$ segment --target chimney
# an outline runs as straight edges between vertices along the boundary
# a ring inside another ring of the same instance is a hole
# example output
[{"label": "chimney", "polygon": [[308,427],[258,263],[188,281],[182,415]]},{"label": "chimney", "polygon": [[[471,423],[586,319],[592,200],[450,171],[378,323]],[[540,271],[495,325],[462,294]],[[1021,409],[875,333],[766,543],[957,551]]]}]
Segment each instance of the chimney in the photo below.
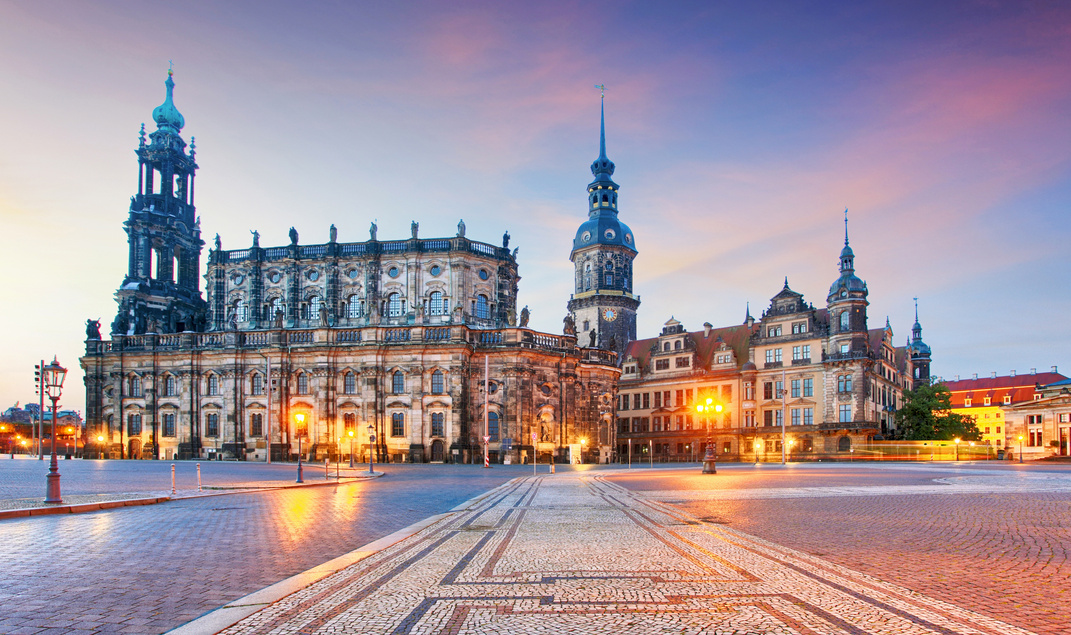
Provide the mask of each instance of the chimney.
[{"label": "chimney", "polygon": [[1036,368],[1031,368],[1031,375],[1035,375],[1036,373]]},{"label": "chimney", "polygon": [[997,377],[997,374],[994,370],[991,374],[991,378],[994,379]]},{"label": "chimney", "polygon": [[1058,372],[1057,368],[1059,368],[1055,365],[1051,366],[1053,374]]},{"label": "chimney", "polygon": [[978,378],[978,374],[976,373],[974,373],[972,378],[974,379],[972,380],[977,380]]},{"label": "chimney", "polygon": [[955,375],[955,381],[960,381],[960,375],[956,374],[958,375]]},{"label": "chimney", "polygon": [[709,334],[712,328],[712,326],[709,322],[705,322],[703,325],[704,329],[704,338],[705,338],[709,337]]},{"label": "chimney", "polygon": [[1016,372],[1014,369],[1010,371],[1010,375],[1011,377],[1015,377],[1016,376]]}]

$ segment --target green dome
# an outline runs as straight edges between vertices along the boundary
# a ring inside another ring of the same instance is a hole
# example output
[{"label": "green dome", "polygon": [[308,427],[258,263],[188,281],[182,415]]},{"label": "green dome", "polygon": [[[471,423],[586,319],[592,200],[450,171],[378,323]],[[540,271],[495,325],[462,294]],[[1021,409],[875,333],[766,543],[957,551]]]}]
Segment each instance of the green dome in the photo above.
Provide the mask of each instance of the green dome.
[{"label": "green dome", "polygon": [[172,73],[169,69],[167,79],[165,83],[167,91],[164,103],[154,109],[152,116],[158,127],[158,129],[176,134],[184,127],[184,118],[173,104],[173,93],[174,83],[172,77]]}]

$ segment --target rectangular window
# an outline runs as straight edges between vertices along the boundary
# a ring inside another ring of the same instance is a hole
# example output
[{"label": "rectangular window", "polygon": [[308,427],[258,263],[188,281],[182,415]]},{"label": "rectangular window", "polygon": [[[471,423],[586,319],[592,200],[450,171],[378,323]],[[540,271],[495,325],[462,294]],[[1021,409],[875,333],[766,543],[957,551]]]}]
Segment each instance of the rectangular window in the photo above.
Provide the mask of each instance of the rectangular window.
[{"label": "rectangular window", "polygon": [[631,432],[636,433],[640,432],[640,418],[635,416],[632,420],[631,427]]},{"label": "rectangular window", "polygon": [[811,406],[803,409],[803,425],[813,425],[814,421],[814,410]]},{"label": "rectangular window", "polygon": [[356,375],[353,373],[346,373],[344,376],[344,380],[343,393],[349,395],[356,394]]},{"label": "rectangular window", "polygon": [[401,437],[405,435],[404,414],[396,412],[391,414],[391,437]]},{"label": "rectangular window", "polygon": [[628,418],[618,418],[618,433],[629,433],[628,425],[629,421]]},{"label": "rectangular window", "polygon": [[801,425],[801,412],[799,408],[791,409],[791,425],[796,426]]},{"label": "rectangular window", "polygon": [[775,425],[779,427],[783,424],[784,420],[784,412],[779,410],[774,411],[775,417]]},{"label": "rectangular window", "polygon": [[1041,429],[1029,429],[1029,436],[1028,445],[1032,447],[1041,447],[1043,444],[1043,437]]},{"label": "rectangular window", "polygon": [[256,437],[263,436],[263,414],[259,413],[254,413],[250,415],[250,435]]},{"label": "rectangular window", "polygon": [[768,337],[776,337],[782,335],[781,325],[776,325],[778,326],[773,326],[768,328]]},{"label": "rectangular window", "polygon": [[675,366],[678,368],[685,368],[690,367],[690,358],[686,357],[677,357],[675,360]]},{"label": "rectangular window", "polygon": [[684,417],[681,415],[676,415],[675,419],[676,425],[675,429],[679,431],[684,429]]},{"label": "rectangular window", "polygon": [[141,414],[128,414],[128,428],[127,432],[128,436],[137,436],[141,434]]},{"label": "rectangular window", "polygon": [[206,394],[210,396],[215,396],[219,394],[219,383],[218,376],[213,374],[209,375],[207,383],[207,390]]},{"label": "rectangular window", "polygon": [[769,349],[765,351],[766,361],[766,363],[771,363],[774,361],[773,358],[773,349]]},{"label": "rectangular window", "polygon": [[176,379],[172,376],[168,376],[165,380],[165,396],[176,396],[177,392],[176,387]]},{"label": "rectangular window", "polygon": [[655,370],[669,370],[669,359],[657,359],[655,365]]},{"label": "rectangular window", "polygon": [[251,387],[251,391],[253,395],[259,395],[263,394],[263,377],[259,373],[252,376]]},{"label": "rectangular window", "polygon": [[652,422],[652,431],[657,432],[662,432],[662,421],[661,417],[653,417]]},{"label": "rectangular window", "polygon": [[683,390],[675,390],[675,406],[679,407],[685,404],[684,403]]},{"label": "rectangular window", "polygon": [[636,392],[633,396],[633,408],[631,409],[637,410],[641,410],[641,394]]},{"label": "rectangular window", "polygon": [[803,397],[813,397],[814,393],[813,378],[805,378],[803,381]]},{"label": "rectangular window", "polygon": [[662,407],[662,395],[661,391],[654,392],[654,404],[656,409]]},{"label": "rectangular window", "polygon": [[694,421],[692,415],[685,415],[685,430],[692,430]]},{"label": "rectangular window", "polygon": [[643,409],[650,409],[650,393],[643,393]]},{"label": "rectangular window", "polygon": [[720,386],[720,398],[722,402],[726,404],[732,401],[732,385],[728,384]]},{"label": "rectangular window", "polygon": [[205,416],[205,437],[219,437],[219,417],[218,413],[207,413]]},{"label": "rectangular window", "polygon": [[763,398],[768,400],[773,398],[774,393],[773,390],[773,382],[764,382],[764,396]]},{"label": "rectangular window", "polygon": [[754,411],[749,411],[744,412],[744,427],[755,427],[755,416]]},{"label": "rectangular window", "polygon": [[779,398],[784,397],[784,388],[783,383],[780,379],[775,382],[775,395]]},{"label": "rectangular window", "polygon": [[755,398],[754,387],[750,382],[745,384],[745,400],[752,400]]},{"label": "rectangular window", "polygon": [[793,323],[792,328],[793,334],[799,334],[807,332],[807,322],[800,322],[798,323]]},{"label": "rectangular window", "polygon": [[764,426],[773,426],[774,424],[773,415],[773,411],[767,409],[764,413]]},{"label": "rectangular window", "polygon": [[640,432],[649,432],[649,417],[641,417]]},{"label": "rectangular window", "polygon": [[163,420],[163,425],[162,436],[167,437],[176,437],[175,414],[173,413],[164,413],[162,418]]},{"label": "rectangular window", "polygon": [[801,387],[801,381],[798,379],[792,379],[791,382],[791,398],[799,398],[801,393],[800,389]]},{"label": "rectangular window", "polygon": [[848,423],[852,422],[852,409],[851,405],[841,405],[839,409],[839,421],[842,423]]},{"label": "rectangular window", "polygon": [[793,361],[801,360],[801,346],[793,346],[792,351],[792,357]]},{"label": "rectangular window", "polygon": [[308,375],[305,373],[299,373],[297,380],[297,393],[300,395],[307,395],[309,392]]},{"label": "rectangular window", "polygon": [[1006,394],[1003,398],[1003,402],[1006,406],[1007,405],[1011,404],[1011,396]]},{"label": "rectangular window", "polygon": [[774,350],[774,362],[782,362],[782,349],[779,348]]},{"label": "rectangular window", "polygon": [[343,415],[344,431],[348,433],[350,431],[356,432],[356,414],[351,412],[349,413],[344,413]]},{"label": "rectangular window", "polygon": [[802,348],[802,358],[805,359],[809,360],[811,356],[810,351],[810,345],[803,345]]},{"label": "rectangular window", "polygon": [[620,397],[620,405],[618,409],[620,411],[627,411],[629,408],[629,394],[621,394]]},{"label": "rectangular window", "polygon": [[431,435],[434,437],[440,437],[444,436],[444,413],[438,412],[431,414]]},{"label": "rectangular window", "polygon": [[984,405],[986,406],[990,406],[991,404],[991,398],[987,396],[988,397],[984,397]]},{"label": "rectangular window", "polygon": [[965,398],[964,402],[964,406],[966,407],[970,407],[972,404],[972,399],[970,398]]}]

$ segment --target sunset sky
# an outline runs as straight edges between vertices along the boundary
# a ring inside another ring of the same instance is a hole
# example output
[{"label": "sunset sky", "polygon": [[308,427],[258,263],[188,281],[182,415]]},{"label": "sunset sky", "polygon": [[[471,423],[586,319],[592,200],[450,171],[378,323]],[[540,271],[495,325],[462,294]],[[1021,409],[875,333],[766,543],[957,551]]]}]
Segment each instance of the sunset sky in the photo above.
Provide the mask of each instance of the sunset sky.
[{"label": "sunset sky", "polygon": [[86,318],[100,318],[106,329],[115,315],[114,293],[126,271],[127,247],[122,225],[137,187],[137,129],[163,100],[168,60],[174,61],[175,102],[197,144],[197,206],[206,243],[218,232],[226,249],[248,247],[257,228],[263,246],[287,244],[291,224],[304,244],[324,243],[333,222],[342,242],[367,240],[369,223],[378,220],[380,240],[406,238],[415,219],[423,237],[452,236],[461,217],[472,239],[497,243],[507,229],[519,251],[521,304],[531,307],[533,328],[559,333],[572,285],[571,239],[586,215],[585,189],[598,148],[599,84],[606,84],[607,149],[621,186],[620,215],[636,235],[635,290],[640,295],[639,334],[651,338],[672,315],[691,330],[742,323],[747,301],[757,318],[785,280],[818,307],[835,278],[847,206],[858,275],[869,283],[871,328],[890,320],[899,345],[910,335],[915,295],[935,374],[945,376],[1071,369],[1071,3],[1054,1],[636,2],[70,2],[0,0],[0,217],[3,222],[0,407],[33,400],[33,363],[55,355],[70,370],[62,404],[83,411],[84,394],[79,366]]}]

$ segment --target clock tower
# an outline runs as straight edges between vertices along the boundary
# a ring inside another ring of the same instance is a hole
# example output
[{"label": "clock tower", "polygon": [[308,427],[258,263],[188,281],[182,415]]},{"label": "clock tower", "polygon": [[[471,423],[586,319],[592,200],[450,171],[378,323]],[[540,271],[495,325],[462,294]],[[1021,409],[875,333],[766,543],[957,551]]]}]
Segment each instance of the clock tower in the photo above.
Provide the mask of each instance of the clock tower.
[{"label": "clock tower", "polygon": [[607,158],[605,139],[605,110],[603,93],[601,106],[600,155],[590,167],[595,179],[587,187],[589,209],[588,219],[577,229],[570,257],[575,269],[574,292],[568,304],[568,309],[576,324],[578,343],[583,347],[592,341],[592,332],[596,347],[613,350],[622,355],[629,341],[636,339],[636,315],[640,300],[633,292],[633,261],[637,254],[633,231],[618,218],[618,185],[611,179],[616,165]]}]

